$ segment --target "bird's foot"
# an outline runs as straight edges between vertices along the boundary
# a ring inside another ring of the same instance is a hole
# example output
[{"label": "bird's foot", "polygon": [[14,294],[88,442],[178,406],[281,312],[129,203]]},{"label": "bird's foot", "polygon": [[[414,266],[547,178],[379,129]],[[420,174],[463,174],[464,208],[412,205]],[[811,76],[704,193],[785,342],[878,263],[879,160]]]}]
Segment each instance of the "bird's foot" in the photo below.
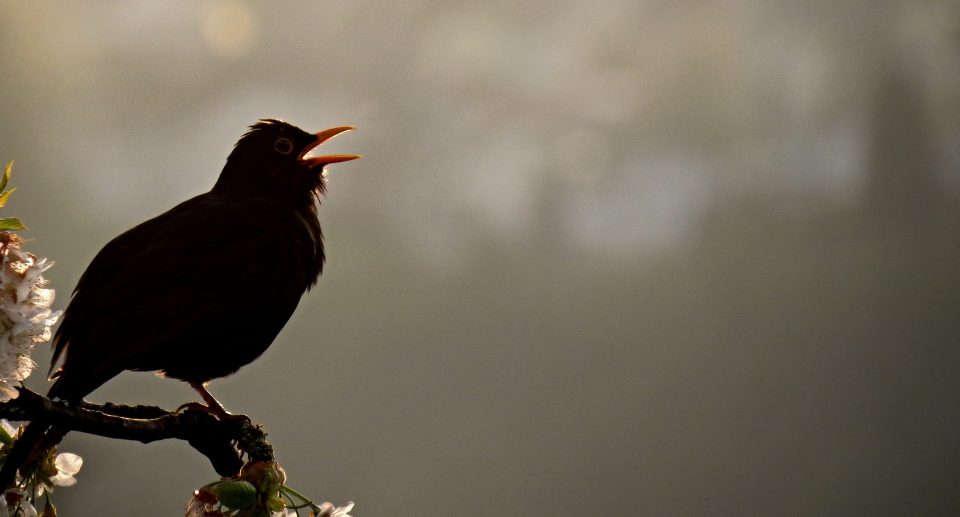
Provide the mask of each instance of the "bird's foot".
[{"label": "bird's foot", "polygon": [[231,421],[237,423],[252,423],[251,419],[245,415],[234,415],[226,411],[222,405],[212,396],[206,388],[204,383],[200,382],[190,381],[189,383],[201,396],[206,403],[206,405],[195,402],[187,403],[179,407],[177,412],[184,410],[193,410],[206,412],[213,415],[220,421]]},{"label": "bird's foot", "polygon": [[207,413],[215,416],[218,420],[225,421],[245,422],[249,423],[253,421],[247,416],[242,414],[233,414],[226,411],[222,406],[218,405],[212,407],[198,402],[188,402],[178,407],[175,413],[180,413],[188,411],[197,411]]},{"label": "bird's foot", "polygon": [[189,402],[184,404],[183,404],[176,409],[174,413],[180,413],[188,411],[206,412],[207,413],[216,414],[210,407],[198,402]]}]

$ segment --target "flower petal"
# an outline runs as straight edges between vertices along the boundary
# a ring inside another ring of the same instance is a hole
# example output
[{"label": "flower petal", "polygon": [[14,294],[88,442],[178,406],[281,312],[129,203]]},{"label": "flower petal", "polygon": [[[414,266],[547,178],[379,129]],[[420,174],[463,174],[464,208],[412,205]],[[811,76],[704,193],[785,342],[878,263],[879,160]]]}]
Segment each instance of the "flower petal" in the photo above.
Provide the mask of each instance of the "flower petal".
[{"label": "flower petal", "polygon": [[0,426],[8,435],[15,438],[19,430],[19,426],[13,426],[8,420],[4,419],[0,419]]},{"label": "flower petal", "polygon": [[345,506],[336,508],[334,511],[334,516],[339,517],[352,517],[347,514],[353,509],[355,503],[353,501],[349,501]]},{"label": "flower petal", "polygon": [[73,476],[79,472],[83,463],[83,458],[73,453],[65,452],[57,455],[55,461],[55,465],[59,473],[68,476]]},{"label": "flower petal", "polygon": [[4,380],[0,380],[0,402],[6,402],[10,400],[18,397],[19,393],[13,385],[8,382]]},{"label": "flower petal", "polygon": [[65,476],[59,474],[50,479],[55,486],[64,487],[74,486],[77,482],[76,478],[72,476]]}]

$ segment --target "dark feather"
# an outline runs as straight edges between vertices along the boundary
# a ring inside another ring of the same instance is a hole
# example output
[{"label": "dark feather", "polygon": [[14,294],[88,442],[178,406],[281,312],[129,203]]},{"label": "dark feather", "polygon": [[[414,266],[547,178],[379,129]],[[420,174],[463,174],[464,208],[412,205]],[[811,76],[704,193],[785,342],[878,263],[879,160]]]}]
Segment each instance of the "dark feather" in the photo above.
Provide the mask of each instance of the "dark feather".
[{"label": "dark feather", "polygon": [[161,371],[171,377],[198,383],[231,374],[263,353],[287,321],[305,290],[316,281],[323,263],[323,247],[318,224],[314,228],[302,214],[270,198],[237,199],[205,193],[119,236],[100,252],[82,277],[54,340],[55,358],[65,358],[50,396],[69,398],[81,397],[123,370]]}]

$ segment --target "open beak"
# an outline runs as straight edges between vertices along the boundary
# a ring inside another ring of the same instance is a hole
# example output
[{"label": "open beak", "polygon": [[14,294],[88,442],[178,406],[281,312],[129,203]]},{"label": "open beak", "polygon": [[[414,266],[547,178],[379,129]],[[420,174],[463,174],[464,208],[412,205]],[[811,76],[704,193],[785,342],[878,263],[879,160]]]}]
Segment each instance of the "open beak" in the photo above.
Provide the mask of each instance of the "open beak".
[{"label": "open beak", "polygon": [[310,168],[322,167],[329,164],[350,161],[362,157],[358,155],[330,155],[305,157],[308,153],[328,140],[340,134],[355,129],[351,126],[341,126],[324,130],[315,134],[316,139],[305,147],[298,158]]}]

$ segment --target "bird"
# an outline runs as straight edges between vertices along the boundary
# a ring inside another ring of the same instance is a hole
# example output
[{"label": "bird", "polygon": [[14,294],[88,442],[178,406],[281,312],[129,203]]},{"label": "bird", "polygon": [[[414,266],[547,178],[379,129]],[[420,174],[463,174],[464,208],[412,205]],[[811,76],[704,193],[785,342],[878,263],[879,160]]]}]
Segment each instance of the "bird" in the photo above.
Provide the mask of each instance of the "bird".
[{"label": "bird", "polygon": [[[231,416],[205,387],[211,380],[228,376],[259,357],[269,346],[294,312],[303,294],[316,285],[325,263],[323,235],[317,209],[326,191],[326,165],[358,159],[359,155],[308,156],[317,146],[354,127],[342,125],[312,134],[280,119],[262,119],[251,125],[236,143],[212,189],[126,231],[106,244],[81,275],[53,341],[48,398],[74,404],[123,371],[153,371],[164,377],[185,381],[201,395],[208,411],[224,419]],[[51,427],[37,420],[28,426],[0,469],[0,487],[10,486],[17,470]]]}]

